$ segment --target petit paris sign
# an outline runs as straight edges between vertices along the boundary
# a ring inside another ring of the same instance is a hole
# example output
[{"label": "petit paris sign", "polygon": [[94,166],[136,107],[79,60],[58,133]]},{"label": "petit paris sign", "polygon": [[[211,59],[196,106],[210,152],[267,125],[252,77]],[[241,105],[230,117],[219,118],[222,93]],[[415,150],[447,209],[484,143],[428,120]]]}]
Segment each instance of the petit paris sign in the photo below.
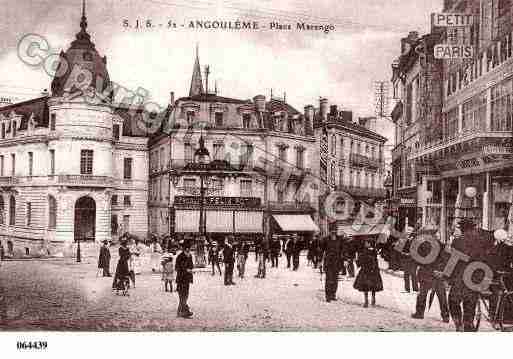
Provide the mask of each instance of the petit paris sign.
[{"label": "petit paris sign", "polygon": [[[438,27],[451,28],[462,28],[472,26],[473,22],[473,14],[457,13],[432,13],[431,18],[432,28]],[[439,44],[434,46],[434,57],[437,59],[466,59],[474,57],[474,49],[472,45],[462,44]]]}]

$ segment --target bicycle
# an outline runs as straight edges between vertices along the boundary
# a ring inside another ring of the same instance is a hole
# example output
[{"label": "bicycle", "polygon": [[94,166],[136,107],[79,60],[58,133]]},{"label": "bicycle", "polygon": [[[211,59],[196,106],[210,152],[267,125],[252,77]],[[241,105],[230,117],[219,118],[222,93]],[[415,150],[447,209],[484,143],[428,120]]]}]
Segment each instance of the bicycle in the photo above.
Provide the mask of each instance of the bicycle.
[{"label": "bicycle", "polygon": [[505,275],[513,275],[511,272],[498,271],[497,273],[499,277],[497,281],[493,281],[492,285],[500,286],[497,292],[497,301],[495,311],[494,313],[490,313],[490,305],[486,302],[493,299],[493,296],[489,294],[480,294],[476,306],[476,312],[474,320],[474,325],[475,331],[478,331],[481,321],[482,315],[489,322],[495,330],[499,330],[503,332],[513,331],[513,290],[508,290],[503,279]]}]

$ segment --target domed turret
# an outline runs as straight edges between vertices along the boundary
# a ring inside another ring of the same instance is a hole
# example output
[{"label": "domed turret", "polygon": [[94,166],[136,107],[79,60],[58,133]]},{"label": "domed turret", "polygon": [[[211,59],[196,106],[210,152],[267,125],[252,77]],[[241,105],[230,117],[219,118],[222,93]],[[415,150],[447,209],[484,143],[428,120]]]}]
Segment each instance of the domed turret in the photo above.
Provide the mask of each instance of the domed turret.
[{"label": "domed turret", "polygon": [[[85,12],[85,0],[83,0],[82,15],[80,26],[81,30],[77,33],[76,38],[71,44],[70,48],[65,52],[61,52],[59,64],[54,78],[51,85],[52,96],[61,96],[66,92],[73,92],[85,87],[85,85],[91,86],[98,92],[103,92],[110,84],[110,80],[106,65],[107,60],[105,56],[101,57],[95,47],[87,30],[87,20]],[[83,77],[85,76],[80,74],[87,70],[91,76]],[[74,74],[73,78],[69,78],[72,73]]]}]

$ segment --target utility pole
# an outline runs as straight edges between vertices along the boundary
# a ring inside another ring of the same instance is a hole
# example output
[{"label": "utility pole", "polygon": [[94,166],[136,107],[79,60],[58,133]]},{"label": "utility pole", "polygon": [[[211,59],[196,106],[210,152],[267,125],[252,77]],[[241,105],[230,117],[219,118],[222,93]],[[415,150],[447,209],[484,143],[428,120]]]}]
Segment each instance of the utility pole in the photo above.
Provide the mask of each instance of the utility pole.
[{"label": "utility pole", "polygon": [[378,118],[388,117],[388,86],[387,82],[383,81],[375,81],[375,113]]}]

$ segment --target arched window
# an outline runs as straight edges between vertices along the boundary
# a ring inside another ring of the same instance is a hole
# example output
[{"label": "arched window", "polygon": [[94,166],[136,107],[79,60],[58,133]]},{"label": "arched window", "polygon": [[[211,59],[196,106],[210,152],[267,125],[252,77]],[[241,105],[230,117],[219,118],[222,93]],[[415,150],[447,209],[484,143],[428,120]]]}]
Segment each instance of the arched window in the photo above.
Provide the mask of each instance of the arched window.
[{"label": "arched window", "polygon": [[51,229],[55,229],[56,227],[57,213],[57,204],[56,200],[53,196],[49,196],[48,201],[48,228]]},{"label": "arched window", "polygon": [[0,196],[0,224],[5,224],[5,206],[3,196]]},{"label": "arched window", "polygon": [[10,197],[9,206],[10,215],[9,218],[9,224],[10,226],[14,226],[15,225],[16,215],[16,200],[14,196],[13,195]]}]

